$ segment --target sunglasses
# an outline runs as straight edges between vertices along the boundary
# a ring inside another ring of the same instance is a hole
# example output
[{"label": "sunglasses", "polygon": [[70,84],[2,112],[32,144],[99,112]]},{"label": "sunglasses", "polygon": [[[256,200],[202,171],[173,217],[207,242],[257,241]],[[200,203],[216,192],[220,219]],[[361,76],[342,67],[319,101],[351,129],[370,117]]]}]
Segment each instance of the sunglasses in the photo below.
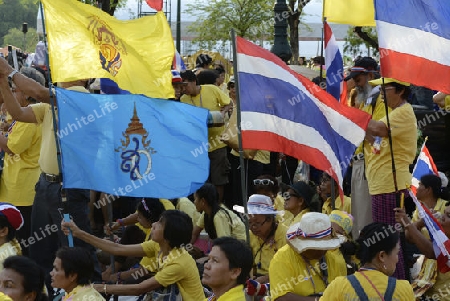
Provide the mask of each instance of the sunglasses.
[{"label": "sunglasses", "polygon": [[268,179],[255,179],[254,181],[253,179],[253,184],[256,185],[274,185],[274,182],[272,180]]},{"label": "sunglasses", "polygon": [[284,199],[284,200],[288,200],[292,197],[294,197],[299,198],[300,196],[296,194],[291,194],[288,192],[283,193],[282,195]]}]

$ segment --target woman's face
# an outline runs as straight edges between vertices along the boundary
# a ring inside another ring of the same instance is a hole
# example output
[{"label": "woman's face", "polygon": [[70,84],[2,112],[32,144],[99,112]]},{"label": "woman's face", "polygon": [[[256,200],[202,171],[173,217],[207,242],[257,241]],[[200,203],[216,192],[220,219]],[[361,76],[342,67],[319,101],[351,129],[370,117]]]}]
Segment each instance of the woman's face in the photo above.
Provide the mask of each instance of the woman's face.
[{"label": "woman's face", "polygon": [[398,242],[396,246],[391,252],[390,254],[385,254],[384,257],[384,262],[383,271],[384,271],[386,275],[390,276],[394,274],[398,260],[398,256],[400,249],[400,242]]},{"label": "woman's face", "polygon": [[24,292],[23,283],[24,279],[23,276],[12,269],[5,269],[0,272],[0,291],[7,295],[14,301],[34,301],[34,293],[30,293],[26,294]]},{"label": "woman's face", "polygon": [[213,246],[211,251],[208,256],[209,260],[205,263],[203,272],[202,283],[210,287],[215,290],[228,286],[234,281],[235,282],[241,271],[237,272],[238,269],[229,269],[229,261],[224,252],[217,246]]},{"label": "woman's face", "polygon": [[253,234],[264,240],[267,239],[270,233],[273,226],[274,220],[274,219],[269,217],[269,216],[261,214],[251,214],[253,215],[249,215],[249,227]]},{"label": "woman's face", "polygon": [[56,257],[53,264],[53,269],[50,273],[51,279],[51,286],[54,288],[61,288],[67,291],[67,289],[73,287],[74,283],[75,280],[73,276],[66,276],[65,273],[64,269],[62,267],[62,263],[60,258]]},{"label": "woman's face", "polygon": [[205,201],[204,198],[200,198],[195,192],[194,195],[194,204],[196,208],[197,212],[198,212],[202,213],[204,210]]},{"label": "woman's face", "polygon": [[163,242],[164,240],[164,225],[160,220],[152,224],[151,239],[156,242],[159,243]]},{"label": "woman's face", "polygon": [[302,206],[301,201],[302,200],[301,198],[293,189],[289,188],[284,194],[283,192],[283,197],[285,201],[284,204],[284,209],[290,211],[294,211],[298,209],[298,207]]},{"label": "woman's face", "polygon": [[416,195],[417,199],[422,200],[428,197],[431,191],[430,187],[428,188],[427,188],[420,182],[418,187],[417,190]]}]

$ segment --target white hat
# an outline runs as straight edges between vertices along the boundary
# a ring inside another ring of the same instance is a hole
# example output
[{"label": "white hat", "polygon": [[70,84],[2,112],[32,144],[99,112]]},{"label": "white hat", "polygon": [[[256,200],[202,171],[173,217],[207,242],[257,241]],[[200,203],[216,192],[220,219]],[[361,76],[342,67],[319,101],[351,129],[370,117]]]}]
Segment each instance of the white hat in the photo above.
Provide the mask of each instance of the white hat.
[{"label": "white hat", "polygon": [[288,244],[292,247],[299,253],[310,249],[321,250],[330,250],[338,248],[340,245],[340,241],[338,237],[336,237],[332,231],[330,219],[328,215],[321,213],[311,212],[303,215],[299,223],[292,225],[288,230],[286,236]]},{"label": "white hat", "polygon": [[[280,212],[275,210],[272,202],[271,198],[265,195],[258,194],[254,194],[249,197],[249,199],[247,205],[248,214],[274,215],[280,213],[282,212]],[[245,213],[244,211],[244,207],[235,205],[233,209],[240,213]]]},{"label": "white hat", "polygon": [[438,174],[441,179],[441,187],[447,187],[448,185],[448,179],[444,173],[439,171],[438,170]]}]

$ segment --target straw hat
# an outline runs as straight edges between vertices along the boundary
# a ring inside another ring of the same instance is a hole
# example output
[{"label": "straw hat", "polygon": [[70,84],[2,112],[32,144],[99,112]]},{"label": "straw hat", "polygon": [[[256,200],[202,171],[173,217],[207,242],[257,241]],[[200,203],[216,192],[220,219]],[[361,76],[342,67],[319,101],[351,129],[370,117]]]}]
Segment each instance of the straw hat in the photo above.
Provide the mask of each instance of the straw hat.
[{"label": "straw hat", "polygon": [[[280,213],[280,212],[275,210],[272,202],[271,198],[265,195],[258,194],[254,194],[252,195],[251,195],[248,201],[247,206],[248,214],[274,215]],[[236,205],[232,207],[236,211],[240,213],[245,213],[244,208],[243,206],[238,206]]]},{"label": "straw hat", "polygon": [[288,230],[286,235],[288,244],[295,249],[298,253],[302,253],[304,251],[312,249],[317,250],[330,250],[338,248],[340,245],[340,240],[336,237],[332,231],[330,219],[326,214],[311,212],[303,215],[299,223],[292,225]]}]

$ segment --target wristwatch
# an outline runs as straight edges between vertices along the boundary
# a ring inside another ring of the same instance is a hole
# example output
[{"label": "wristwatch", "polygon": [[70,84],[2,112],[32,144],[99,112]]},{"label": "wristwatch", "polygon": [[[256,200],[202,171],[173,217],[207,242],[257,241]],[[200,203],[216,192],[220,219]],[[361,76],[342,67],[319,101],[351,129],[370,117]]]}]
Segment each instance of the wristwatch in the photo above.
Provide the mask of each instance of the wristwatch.
[{"label": "wristwatch", "polygon": [[20,71],[14,70],[8,75],[8,81],[11,88],[13,83],[13,78],[16,73],[20,73],[18,72]]}]

